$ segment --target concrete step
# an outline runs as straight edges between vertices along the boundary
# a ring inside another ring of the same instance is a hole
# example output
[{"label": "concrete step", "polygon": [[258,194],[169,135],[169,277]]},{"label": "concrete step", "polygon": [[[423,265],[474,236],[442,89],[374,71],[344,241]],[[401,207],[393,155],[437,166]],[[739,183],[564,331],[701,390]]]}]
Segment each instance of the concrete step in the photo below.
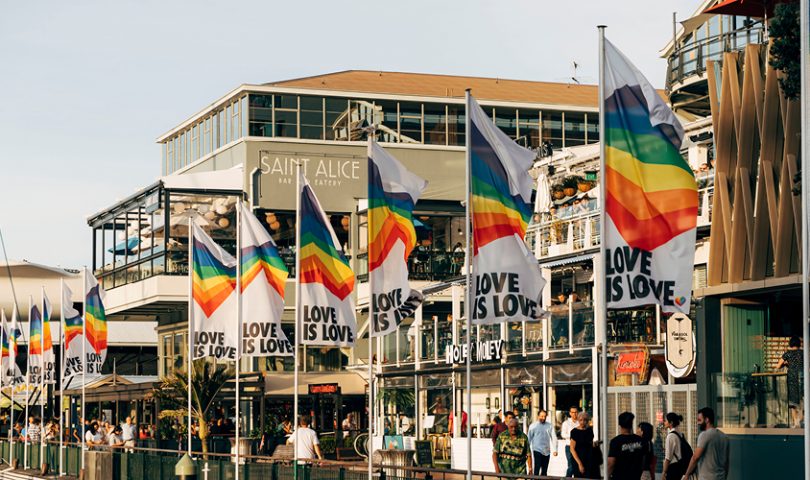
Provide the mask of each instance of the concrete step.
[{"label": "concrete step", "polygon": [[[0,480],[37,480],[57,478],[57,475],[41,476],[38,471],[30,470],[21,470],[23,469],[13,470],[7,466],[4,466],[0,471]],[[61,478],[67,478],[66,476]]]}]

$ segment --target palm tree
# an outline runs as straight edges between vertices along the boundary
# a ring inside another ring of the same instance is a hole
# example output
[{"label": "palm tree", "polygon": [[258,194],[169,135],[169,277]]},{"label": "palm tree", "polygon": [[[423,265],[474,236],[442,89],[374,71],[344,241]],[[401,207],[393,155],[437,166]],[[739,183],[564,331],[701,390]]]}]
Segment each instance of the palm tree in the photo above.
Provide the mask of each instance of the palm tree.
[{"label": "palm tree", "polygon": [[[214,403],[216,398],[227,382],[233,378],[234,372],[232,367],[201,359],[192,362],[192,415],[199,425],[198,434],[201,441],[203,453],[208,453],[207,441],[209,434],[208,422],[210,410]],[[171,374],[165,377],[152,393],[153,397],[169,408],[163,408],[160,413],[161,418],[171,417],[181,419],[187,418],[188,414],[187,400],[188,392],[187,374],[185,370],[176,370]]]}]

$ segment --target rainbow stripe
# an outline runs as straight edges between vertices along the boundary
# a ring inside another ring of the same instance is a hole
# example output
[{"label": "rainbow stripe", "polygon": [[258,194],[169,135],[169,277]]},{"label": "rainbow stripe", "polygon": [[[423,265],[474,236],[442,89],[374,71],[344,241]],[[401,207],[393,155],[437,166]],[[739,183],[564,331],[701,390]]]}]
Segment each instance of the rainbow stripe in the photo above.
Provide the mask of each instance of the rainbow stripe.
[{"label": "rainbow stripe", "polygon": [[5,327],[3,327],[2,332],[2,339],[0,342],[0,358],[6,358],[10,356],[9,343],[9,337],[7,331]]},{"label": "rainbow stripe", "polygon": [[211,247],[199,237],[205,233],[195,226],[193,249],[193,268],[192,291],[194,300],[207,317],[211,316],[228,297],[236,290],[236,266],[232,264],[227,265],[216,255]]},{"label": "rainbow stripe", "polygon": [[668,242],[673,238],[696,227],[698,203],[697,185],[692,170],[680,153],[681,138],[674,126],[666,123],[652,123],[650,110],[641,87],[637,85],[625,85],[615,90],[605,99],[606,211],[619,233],[630,247],[650,251]]},{"label": "rainbow stripe", "polygon": [[43,352],[53,352],[53,346],[50,325],[50,320],[51,308],[50,303],[46,297],[43,298]]},{"label": "rainbow stripe", "polygon": [[279,254],[276,245],[269,241],[259,246],[247,246],[242,248],[241,256],[242,268],[241,276],[242,284],[241,291],[244,292],[247,287],[259,274],[263,274],[269,284],[279,295],[283,300],[285,291],[286,280],[289,274],[287,269]]},{"label": "rainbow stripe", "polygon": [[39,309],[36,305],[33,305],[30,310],[29,321],[29,337],[28,354],[29,356],[42,354],[42,316]]},{"label": "rainbow stripe", "polygon": [[86,329],[87,339],[96,354],[101,354],[107,347],[107,320],[101,294],[101,287],[97,282],[87,293],[86,302]]},{"label": "rainbow stripe", "polygon": [[75,317],[63,319],[63,323],[65,348],[67,350],[70,345],[72,340],[77,337],[82,335],[82,316],[76,316]]},{"label": "rainbow stripe", "polygon": [[369,248],[369,271],[373,270],[379,267],[386,259],[397,240],[401,240],[405,247],[404,258],[406,262],[416,244],[416,235],[412,215],[415,203],[414,198],[407,192],[390,192],[385,190],[378,166],[370,157],[368,163],[369,185]]},{"label": "rainbow stripe", "polygon": [[521,240],[524,236],[531,216],[532,206],[519,194],[511,194],[509,175],[493,147],[475,123],[471,122],[470,127],[471,167],[474,255],[478,254],[479,249],[492,242],[501,238],[517,235]]},{"label": "rainbow stripe", "polygon": [[300,246],[299,251],[300,259],[301,283],[319,283],[339,299],[343,300],[354,290],[354,275],[349,266],[349,262],[344,255],[312,189],[308,184],[304,184],[301,192],[300,223]]}]

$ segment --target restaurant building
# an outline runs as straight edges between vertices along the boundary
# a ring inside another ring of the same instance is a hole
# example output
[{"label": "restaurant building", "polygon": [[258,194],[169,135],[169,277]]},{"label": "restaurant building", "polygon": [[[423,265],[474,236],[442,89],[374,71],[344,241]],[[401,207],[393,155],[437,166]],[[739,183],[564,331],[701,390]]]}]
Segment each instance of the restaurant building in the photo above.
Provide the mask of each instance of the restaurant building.
[{"label": "restaurant building", "polygon": [[[234,252],[235,201],[243,195],[275,240],[290,272],[283,326],[288,338],[293,338],[295,251],[295,162],[300,162],[357,274],[358,340],[355,348],[301,347],[301,412],[314,412],[317,429],[331,432],[335,421],[352,412],[365,423],[368,349],[366,126],[377,125],[376,140],[429,184],[414,210],[418,244],[409,260],[412,286],[430,293],[417,314],[375,345],[382,430],[396,431],[399,412],[409,417],[410,430],[442,437],[449,448],[450,411],[465,409],[483,434],[492,415],[513,405],[522,409],[528,422],[545,400],[537,367],[543,362],[541,324],[475,328],[474,339],[492,344],[492,354],[476,363],[474,408],[462,406],[459,366],[446,355],[463,342],[464,331],[461,279],[464,260],[464,90],[469,87],[496,124],[518,143],[539,151],[542,145],[555,150],[593,144],[599,139],[596,86],[374,71],[347,71],[266,84],[239,86],[160,137],[163,176],[158,182],[89,218],[94,240],[94,270],[108,292],[107,310],[112,318],[150,318],[158,322],[159,376],[185,366],[188,292],[188,209],[193,209],[205,219],[205,229],[227,250]],[[263,378],[266,401],[247,400],[243,408],[246,425],[253,426],[260,410],[279,418],[291,414],[293,359],[264,358],[242,363],[242,372],[258,372]],[[340,393],[311,395],[308,387],[337,382]],[[429,429],[422,421],[429,412],[437,412]],[[126,249],[109,249],[124,241]]]},{"label": "restaurant building", "polygon": [[694,290],[697,351],[698,406],[714,407],[718,427],[729,435],[731,447],[730,478],[801,478],[808,459],[802,460],[805,423],[794,417],[793,402],[803,403],[804,398],[791,398],[786,371],[775,369],[792,336],[802,337],[802,294],[800,268],[801,194],[792,190],[799,166],[800,124],[799,100],[785,99],[770,61],[767,18],[774,18],[773,2],[763,2],[756,17],[707,11],[721,2],[703,1],[692,17],[684,21],[675,39],[663,51],[668,62],[667,87],[672,103],[682,113],[705,119],[710,129],[704,134],[715,182],[708,233],[711,239],[704,281]]}]

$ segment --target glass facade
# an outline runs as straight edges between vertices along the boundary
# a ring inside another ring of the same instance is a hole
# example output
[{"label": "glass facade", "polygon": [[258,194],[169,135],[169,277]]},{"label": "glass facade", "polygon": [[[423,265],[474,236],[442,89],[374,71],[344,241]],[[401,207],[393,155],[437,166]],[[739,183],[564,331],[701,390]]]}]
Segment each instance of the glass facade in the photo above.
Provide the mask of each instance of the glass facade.
[{"label": "glass facade", "polygon": [[[251,93],[239,97],[214,110],[182,131],[162,142],[163,172],[169,174],[244,136],[337,141],[364,141],[367,133],[364,128],[372,124],[377,125],[377,140],[382,142],[456,146],[464,146],[465,105],[456,103],[403,101],[384,99],[356,99],[289,94]],[[549,110],[484,106],[485,110],[495,123],[515,141],[528,148],[539,148],[543,141],[550,141],[555,149],[598,142],[598,114]]]},{"label": "glass facade", "polygon": [[233,255],[235,246],[235,206],[238,196],[223,194],[175,192],[157,186],[90,220],[94,241],[93,265],[94,273],[106,290],[158,275],[167,274],[185,275],[188,271],[188,212],[194,210],[197,224]]}]

